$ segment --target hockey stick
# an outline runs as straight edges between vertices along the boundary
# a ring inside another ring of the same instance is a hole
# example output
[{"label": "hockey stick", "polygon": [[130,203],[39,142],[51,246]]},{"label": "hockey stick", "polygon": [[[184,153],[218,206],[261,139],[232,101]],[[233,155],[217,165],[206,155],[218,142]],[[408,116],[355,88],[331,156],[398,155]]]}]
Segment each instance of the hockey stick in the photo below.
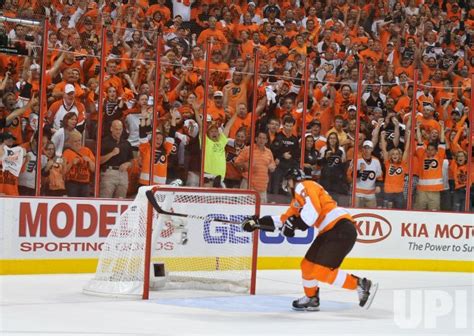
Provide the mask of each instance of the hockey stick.
[{"label": "hockey stick", "polygon": [[[172,216],[189,218],[193,219],[206,220],[208,216],[201,216],[189,214],[178,213],[166,211],[167,210],[162,209],[156,200],[151,190],[149,190],[145,192],[145,193],[148,200],[156,211],[160,214]],[[241,225],[241,222],[234,221],[225,219],[215,218],[210,218],[212,221],[229,224],[236,224]]]}]

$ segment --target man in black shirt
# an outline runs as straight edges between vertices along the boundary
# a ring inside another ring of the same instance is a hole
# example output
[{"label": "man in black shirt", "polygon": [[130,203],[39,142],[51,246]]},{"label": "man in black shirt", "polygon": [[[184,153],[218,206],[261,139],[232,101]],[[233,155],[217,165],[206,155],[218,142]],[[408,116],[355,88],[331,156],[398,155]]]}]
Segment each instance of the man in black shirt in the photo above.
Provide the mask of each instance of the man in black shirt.
[{"label": "man in black shirt", "polygon": [[299,141],[297,137],[293,135],[293,128],[295,125],[295,121],[293,117],[288,115],[283,118],[283,128],[281,132],[277,133],[274,140],[270,146],[272,152],[277,166],[275,171],[271,174],[270,189],[270,193],[278,194],[282,184],[284,176],[290,168],[298,167],[299,165],[300,154]]},{"label": "man in black shirt", "polygon": [[127,140],[122,138],[123,128],[122,122],[119,120],[114,120],[111,125],[110,130],[110,134],[103,138],[100,159],[101,172],[100,189],[100,197],[111,198],[121,198],[126,197],[128,186],[128,170],[131,166],[131,160],[133,159],[132,148],[130,144]]},{"label": "man in black shirt", "polygon": [[372,84],[372,88],[371,92],[367,92],[362,95],[362,100],[365,105],[372,108],[378,107],[382,109],[383,109],[385,104],[386,96],[380,92],[381,90],[381,86],[379,82],[374,82],[376,83]]}]

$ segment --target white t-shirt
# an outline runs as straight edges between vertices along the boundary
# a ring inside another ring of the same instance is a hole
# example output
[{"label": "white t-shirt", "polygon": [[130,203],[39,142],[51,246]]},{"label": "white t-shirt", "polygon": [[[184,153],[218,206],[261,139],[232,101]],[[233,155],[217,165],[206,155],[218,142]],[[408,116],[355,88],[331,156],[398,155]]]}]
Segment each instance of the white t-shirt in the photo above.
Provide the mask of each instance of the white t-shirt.
[{"label": "white t-shirt", "polygon": [[[36,183],[37,161],[37,154],[30,150],[25,154],[28,156],[29,160],[26,166],[25,171],[20,173],[18,182],[19,186],[21,186],[33,189],[36,187]],[[44,167],[47,161],[45,157],[42,155],[41,163],[41,167]]]},{"label": "white t-shirt", "polygon": [[190,21],[191,8],[191,4],[195,1],[194,0],[190,0],[190,5],[186,6],[182,0],[173,0],[173,15],[174,17],[178,15],[182,16],[183,21]]},{"label": "white t-shirt", "polygon": [[2,164],[2,171],[8,171],[14,175],[18,177],[20,173],[23,163],[24,149],[21,147],[15,147],[11,148],[6,146],[3,147],[4,152],[0,160]]},{"label": "white t-shirt", "polygon": [[127,139],[130,144],[135,147],[139,146],[140,142],[139,137],[139,129],[141,113],[134,113],[128,115],[125,120],[129,134],[128,139]]}]

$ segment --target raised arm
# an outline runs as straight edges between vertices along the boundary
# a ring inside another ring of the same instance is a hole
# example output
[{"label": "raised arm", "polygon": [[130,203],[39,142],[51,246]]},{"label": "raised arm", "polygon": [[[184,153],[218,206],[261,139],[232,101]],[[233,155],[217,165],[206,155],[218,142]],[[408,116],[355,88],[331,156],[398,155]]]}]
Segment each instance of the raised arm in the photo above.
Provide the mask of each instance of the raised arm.
[{"label": "raised arm", "polygon": [[387,150],[387,143],[385,137],[386,134],[385,131],[382,131],[381,134],[380,142],[379,146],[382,152],[383,157],[384,161],[388,161],[389,160],[389,156]]},{"label": "raised arm", "polygon": [[38,102],[38,100],[34,94],[33,96],[28,103],[28,104],[21,108],[15,110],[7,116],[6,117],[6,121],[7,125],[13,120],[18,117],[19,117],[25,113],[28,109],[31,109],[34,104]]},{"label": "raised arm", "polygon": [[382,118],[380,118],[377,122],[373,131],[372,132],[372,138],[371,140],[373,143],[375,147],[378,144],[379,140],[379,135],[381,127],[383,124],[384,123],[384,119]]},{"label": "raised arm", "polygon": [[56,60],[51,68],[52,69],[47,70],[47,74],[50,75],[51,78],[53,78],[57,76],[63,63],[65,57],[65,53],[63,52],[61,52],[59,56]]},{"label": "raised arm", "polygon": [[411,144],[410,141],[410,137],[411,131],[408,127],[405,132],[406,138],[407,136],[408,141],[405,141],[405,146],[402,158],[402,162],[407,162],[410,151]]},{"label": "raised arm", "polygon": [[440,143],[446,143],[445,134],[445,125],[443,120],[440,120],[439,123],[441,127],[440,136]]},{"label": "raised arm", "polygon": [[394,124],[394,136],[393,143],[395,147],[398,147],[400,142],[400,125],[398,119],[395,117],[394,116],[392,121]]},{"label": "raised arm", "polygon": [[416,123],[416,136],[417,144],[419,145],[423,145],[423,141],[421,131],[421,124],[418,120]]},{"label": "raised arm", "polygon": [[227,123],[226,124],[223,131],[224,134],[227,138],[229,135],[230,129],[231,129],[237,117],[237,113],[234,113]]}]

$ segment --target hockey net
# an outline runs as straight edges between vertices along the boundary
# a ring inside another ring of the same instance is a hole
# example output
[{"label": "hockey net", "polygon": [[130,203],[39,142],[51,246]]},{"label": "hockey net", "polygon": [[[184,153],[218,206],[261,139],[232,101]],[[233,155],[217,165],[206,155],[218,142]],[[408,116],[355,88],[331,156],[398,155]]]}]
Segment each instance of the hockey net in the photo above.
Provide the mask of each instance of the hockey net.
[{"label": "hockey net", "polygon": [[[106,241],[103,245],[95,276],[84,288],[84,292],[88,294],[107,296],[132,296],[148,298],[150,289],[160,288],[169,289],[197,289],[249,293],[254,294],[258,237],[256,232],[252,233],[243,232],[238,224],[246,217],[259,214],[259,197],[256,192],[245,190],[190,188],[179,188],[155,186],[140,188],[137,196],[113,227]],[[146,192],[152,193],[154,199],[162,210],[190,216],[184,217],[158,213],[151,205],[146,196]]]}]

